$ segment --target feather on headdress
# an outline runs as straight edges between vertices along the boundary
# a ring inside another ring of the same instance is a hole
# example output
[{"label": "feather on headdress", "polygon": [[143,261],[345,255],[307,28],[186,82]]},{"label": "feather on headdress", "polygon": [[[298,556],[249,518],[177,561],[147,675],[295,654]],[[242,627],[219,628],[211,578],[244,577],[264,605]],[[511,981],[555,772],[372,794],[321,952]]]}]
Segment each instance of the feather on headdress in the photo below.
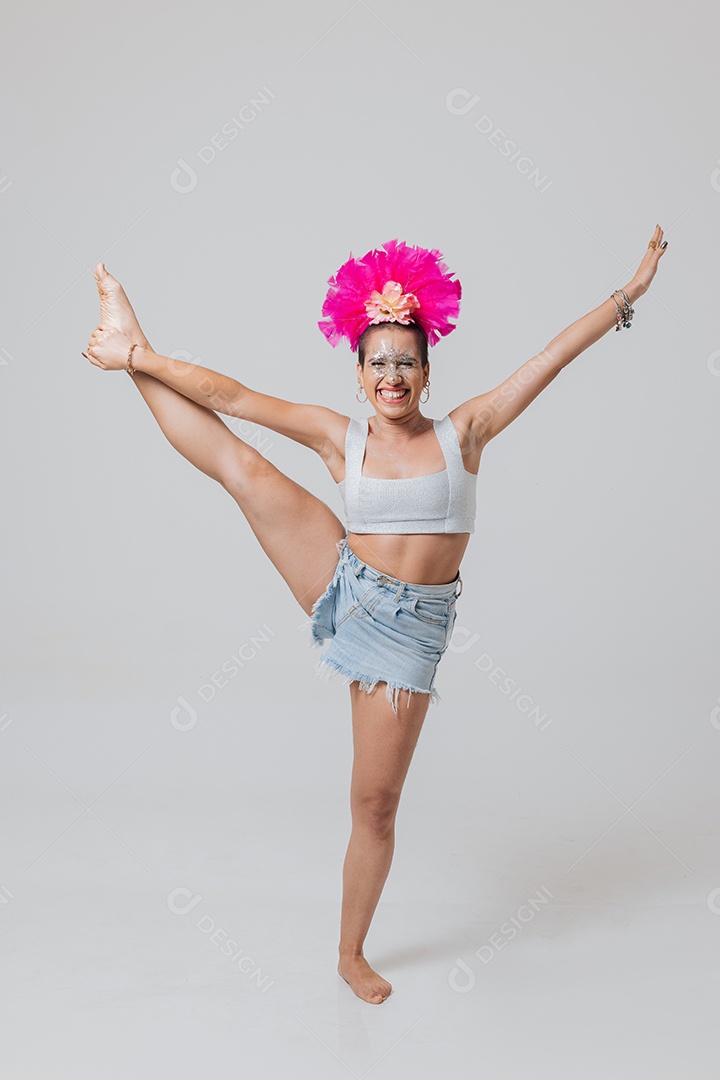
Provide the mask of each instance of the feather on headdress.
[{"label": "feather on headdress", "polygon": [[352,352],[357,350],[359,338],[368,326],[385,322],[395,322],[403,325],[418,324],[424,331],[430,346],[456,328],[447,320],[458,317],[461,284],[448,269],[439,250],[408,246],[405,242],[394,239],[356,259],[351,256],[328,281],[329,287],[322,309],[324,319],[317,324],[333,348],[344,337],[348,338]]}]

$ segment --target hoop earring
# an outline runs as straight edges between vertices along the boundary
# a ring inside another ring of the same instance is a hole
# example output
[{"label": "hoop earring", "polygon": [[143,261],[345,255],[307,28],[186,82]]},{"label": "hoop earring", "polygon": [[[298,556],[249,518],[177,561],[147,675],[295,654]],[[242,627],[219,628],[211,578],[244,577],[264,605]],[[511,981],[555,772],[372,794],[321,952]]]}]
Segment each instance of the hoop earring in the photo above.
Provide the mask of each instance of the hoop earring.
[{"label": "hoop earring", "polygon": [[[367,401],[367,396],[364,386],[362,384],[358,384],[358,387],[355,395],[356,399],[359,403],[363,403]],[[362,390],[366,395],[362,400],[359,396],[359,391]]]},{"label": "hoop earring", "polygon": [[427,396],[423,399],[421,394],[420,399],[421,403],[425,403],[429,400],[430,392],[429,388],[430,384],[429,379],[423,388],[423,392],[427,391]]}]

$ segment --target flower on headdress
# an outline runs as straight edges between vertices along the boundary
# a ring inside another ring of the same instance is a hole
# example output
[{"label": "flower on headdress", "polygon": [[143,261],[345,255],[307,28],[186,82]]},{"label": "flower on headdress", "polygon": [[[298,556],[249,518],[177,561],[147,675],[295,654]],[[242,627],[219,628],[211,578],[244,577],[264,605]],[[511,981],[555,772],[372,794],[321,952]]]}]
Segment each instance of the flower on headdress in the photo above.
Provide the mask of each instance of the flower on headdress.
[{"label": "flower on headdress", "polygon": [[328,281],[329,288],[322,308],[323,320],[317,324],[333,348],[344,336],[348,339],[352,350],[357,351],[359,338],[368,326],[382,322],[397,322],[403,325],[418,324],[426,334],[428,345],[432,345],[456,328],[449,320],[458,316],[461,285],[448,270],[439,250],[408,246],[405,242],[394,239],[356,259],[351,256]]},{"label": "flower on headdress", "polygon": [[408,318],[419,306],[416,295],[409,293],[403,293],[401,285],[397,282],[387,281],[381,293],[376,290],[372,292],[370,299],[365,301],[365,308],[371,324],[376,324],[387,321],[394,321],[406,325],[412,321]]}]

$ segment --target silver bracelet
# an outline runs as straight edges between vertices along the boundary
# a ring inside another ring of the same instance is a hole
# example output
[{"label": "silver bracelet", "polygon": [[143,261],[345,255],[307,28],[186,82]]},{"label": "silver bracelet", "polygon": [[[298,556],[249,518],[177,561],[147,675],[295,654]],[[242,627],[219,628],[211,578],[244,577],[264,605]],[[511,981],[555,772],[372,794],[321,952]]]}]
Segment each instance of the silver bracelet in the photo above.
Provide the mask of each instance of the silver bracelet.
[{"label": "silver bracelet", "polygon": [[632,318],[634,315],[634,310],[625,291],[622,289],[618,290],[622,294],[624,302],[624,316],[625,320],[624,324],[625,328],[630,328]]},{"label": "silver bracelet", "polygon": [[[630,328],[632,319],[634,315],[634,310],[624,289],[615,290],[611,297],[616,307],[616,332],[623,328]],[[615,298],[616,293],[621,294],[623,301],[623,306],[622,311]]]},{"label": "silver bracelet", "polygon": [[616,300],[615,299],[615,292],[609,298],[614,302],[616,310],[616,331],[620,331],[623,317],[623,313]]}]

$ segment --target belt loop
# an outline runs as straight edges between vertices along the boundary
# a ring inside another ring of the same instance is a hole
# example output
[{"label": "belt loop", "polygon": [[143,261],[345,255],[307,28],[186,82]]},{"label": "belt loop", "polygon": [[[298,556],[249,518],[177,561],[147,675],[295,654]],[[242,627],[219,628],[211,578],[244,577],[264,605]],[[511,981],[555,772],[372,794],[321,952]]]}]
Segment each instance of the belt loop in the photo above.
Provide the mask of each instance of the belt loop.
[{"label": "belt loop", "polygon": [[394,598],[395,602],[398,602],[405,589],[405,582],[399,582],[398,588],[396,591]]}]

